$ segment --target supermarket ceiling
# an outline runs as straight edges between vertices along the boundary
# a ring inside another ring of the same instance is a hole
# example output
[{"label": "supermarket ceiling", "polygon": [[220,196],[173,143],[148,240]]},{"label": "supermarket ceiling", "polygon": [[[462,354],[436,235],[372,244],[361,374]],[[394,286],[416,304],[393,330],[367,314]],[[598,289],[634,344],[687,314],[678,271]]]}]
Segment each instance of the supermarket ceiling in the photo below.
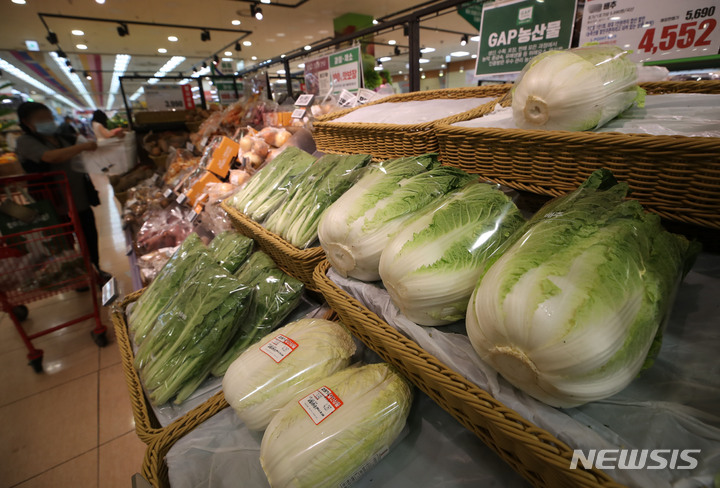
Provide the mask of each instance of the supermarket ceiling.
[{"label": "supermarket ceiling", "polygon": [[[173,73],[181,72],[186,75],[215,53],[222,57],[232,58],[234,66],[248,66],[280,54],[333,36],[333,19],[348,12],[370,15],[379,18],[417,5],[422,0],[306,0],[276,0],[286,4],[303,3],[296,8],[287,8],[262,2],[264,20],[258,20],[251,15],[251,3],[235,0],[212,0],[204,2],[185,0],[156,1],[144,0],[106,0],[101,4],[94,0],[0,0],[3,27],[0,31],[0,69],[3,73],[0,82],[12,81],[19,90],[27,92],[39,91],[34,79],[82,107],[118,108],[123,104],[113,79],[114,69],[127,63],[125,74],[151,75],[164,67]],[[424,54],[426,70],[443,68],[451,52],[475,50],[477,43],[460,48],[460,36],[456,32],[473,33],[472,27],[455,12],[423,22],[421,45],[435,50]],[[226,30],[209,30],[210,39],[203,42],[200,29],[129,24],[127,35],[120,36],[121,24],[54,17],[55,15],[168,24]],[[393,58],[384,64],[393,75],[406,69],[407,56],[395,56],[395,46],[377,45],[375,56]],[[401,49],[408,42],[400,29],[375,37],[377,42],[395,41]],[[59,45],[67,56],[67,60],[55,56],[56,47],[47,40],[48,33],[38,13],[52,14],[43,18],[49,29],[57,35]],[[26,41],[37,41],[38,52],[29,50]],[[129,54],[129,58],[120,59],[116,54]],[[278,65],[270,68],[271,73],[283,67]],[[242,50],[236,52],[236,42],[240,42]],[[291,68],[295,69],[303,60],[297,60]],[[76,73],[69,73],[68,61]],[[13,71],[7,63],[22,72]]]}]

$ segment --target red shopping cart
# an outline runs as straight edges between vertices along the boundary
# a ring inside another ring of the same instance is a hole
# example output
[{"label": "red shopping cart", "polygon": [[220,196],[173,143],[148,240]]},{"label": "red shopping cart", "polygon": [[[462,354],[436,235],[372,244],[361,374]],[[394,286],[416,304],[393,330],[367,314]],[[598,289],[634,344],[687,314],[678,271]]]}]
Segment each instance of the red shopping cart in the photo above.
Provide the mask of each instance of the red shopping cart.
[{"label": "red shopping cart", "polygon": [[[28,350],[29,363],[37,373],[42,372],[43,350],[34,348],[32,340],[56,331],[94,318],[95,326],[90,335],[100,348],[107,344],[106,328],[101,322],[96,284],[96,273],[90,261],[87,247],[73,200],[67,178],[63,172],[55,172],[4,178],[0,178],[0,302],[3,311],[8,313]],[[21,324],[28,316],[27,304],[72,290],[81,290],[88,287],[93,306],[92,312],[47,329],[28,334]]]}]

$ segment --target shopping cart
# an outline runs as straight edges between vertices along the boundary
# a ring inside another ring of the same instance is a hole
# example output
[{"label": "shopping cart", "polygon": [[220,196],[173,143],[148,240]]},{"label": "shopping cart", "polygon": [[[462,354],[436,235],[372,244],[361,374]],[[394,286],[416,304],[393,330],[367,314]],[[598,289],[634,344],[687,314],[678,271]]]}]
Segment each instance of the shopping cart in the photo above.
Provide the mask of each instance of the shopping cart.
[{"label": "shopping cart", "polygon": [[[43,351],[34,347],[31,340],[93,318],[96,325],[90,334],[99,347],[107,345],[106,328],[101,322],[96,284],[96,273],[90,261],[87,247],[66,175],[62,171],[4,178],[0,178],[0,298],[1,311],[8,313],[27,348],[29,363],[37,373],[42,372]],[[88,288],[93,306],[92,312],[47,329],[28,334],[20,323],[28,317],[27,304],[72,290],[81,291]]]}]

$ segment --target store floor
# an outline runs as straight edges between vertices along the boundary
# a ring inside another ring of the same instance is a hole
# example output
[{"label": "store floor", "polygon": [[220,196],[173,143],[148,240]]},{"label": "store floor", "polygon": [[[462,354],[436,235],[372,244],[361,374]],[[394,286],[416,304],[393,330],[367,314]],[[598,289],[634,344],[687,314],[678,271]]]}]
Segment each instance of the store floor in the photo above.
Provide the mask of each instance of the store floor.
[{"label": "store floor", "polygon": [[[27,365],[26,350],[7,314],[0,315],[0,450],[0,488],[46,488],[100,488],[131,487],[131,475],[140,471],[145,447],[135,434],[130,403],[118,352],[107,311],[103,310],[103,320],[108,329],[109,346],[99,349],[89,336],[94,323],[88,321],[53,333],[34,342],[36,346],[43,349],[45,374],[37,374]],[[103,203],[95,212],[100,238],[101,267],[114,275],[118,280],[123,294],[132,290],[119,211],[106,178],[99,177],[94,179]],[[25,324],[27,330],[41,330],[91,310],[90,294],[71,292],[31,305],[29,318]]]}]

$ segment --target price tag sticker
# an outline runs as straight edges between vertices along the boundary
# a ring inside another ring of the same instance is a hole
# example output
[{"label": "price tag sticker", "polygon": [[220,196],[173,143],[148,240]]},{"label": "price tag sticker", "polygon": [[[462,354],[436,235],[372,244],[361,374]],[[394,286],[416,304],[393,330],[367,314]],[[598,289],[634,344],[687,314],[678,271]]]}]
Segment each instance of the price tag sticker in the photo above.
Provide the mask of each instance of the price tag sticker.
[{"label": "price tag sticker", "polygon": [[172,194],[173,196],[173,191],[171,188],[167,188],[163,193],[163,197],[165,198],[169,198]]},{"label": "price tag sticker", "polygon": [[298,401],[300,405],[306,412],[313,422],[318,425],[343,405],[341,400],[330,388],[323,386]]},{"label": "price tag sticker", "polygon": [[108,306],[112,304],[118,297],[118,284],[116,278],[112,277],[103,287],[102,290],[102,302],[103,306]]},{"label": "price tag sticker", "polygon": [[305,116],[306,112],[306,108],[297,108],[291,113],[291,118],[296,119],[301,119]]},{"label": "price tag sticker", "polygon": [[195,211],[196,210],[190,210],[192,211],[188,212],[187,218],[190,223],[193,223],[199,217],[200,213]]},{"label": "price tag sticker", "polygon": [[361,88],[358,92],[357,99],[359,106],[374,100],[378,97],[377,93],[369,89]]},{"label": "price tag sticker", "polygon": [[298,107],[306,107],[312,104],[314,100],[315,95],[311,94],[304,94],[299,96],[297,100],[295,101],[294,105]]},{"label": "price tag sticker", "polygon": [[186,149],[191,152],[194,152],[195,147],[194,144],[188,141],[186,144]]},{"label": "price tag sticker", "polygon": [[176,202],[178,205],[182,205],[187,199],[187,195],[183,193],[182,193],[177,197]]},{"label": "price tag sticker", "polygon": [[279,363],[293,352],[298,347],[297,343],[288,337],[283,335],[279,335],[260,347],[260,350],[267,355],[277,363]]},{"label": "price tag sticker", "polygon": [[348,91],[343,89],[338,98],[338,104],[344,107],[349,108],[355,107],[357,104],[357,97]]}]

